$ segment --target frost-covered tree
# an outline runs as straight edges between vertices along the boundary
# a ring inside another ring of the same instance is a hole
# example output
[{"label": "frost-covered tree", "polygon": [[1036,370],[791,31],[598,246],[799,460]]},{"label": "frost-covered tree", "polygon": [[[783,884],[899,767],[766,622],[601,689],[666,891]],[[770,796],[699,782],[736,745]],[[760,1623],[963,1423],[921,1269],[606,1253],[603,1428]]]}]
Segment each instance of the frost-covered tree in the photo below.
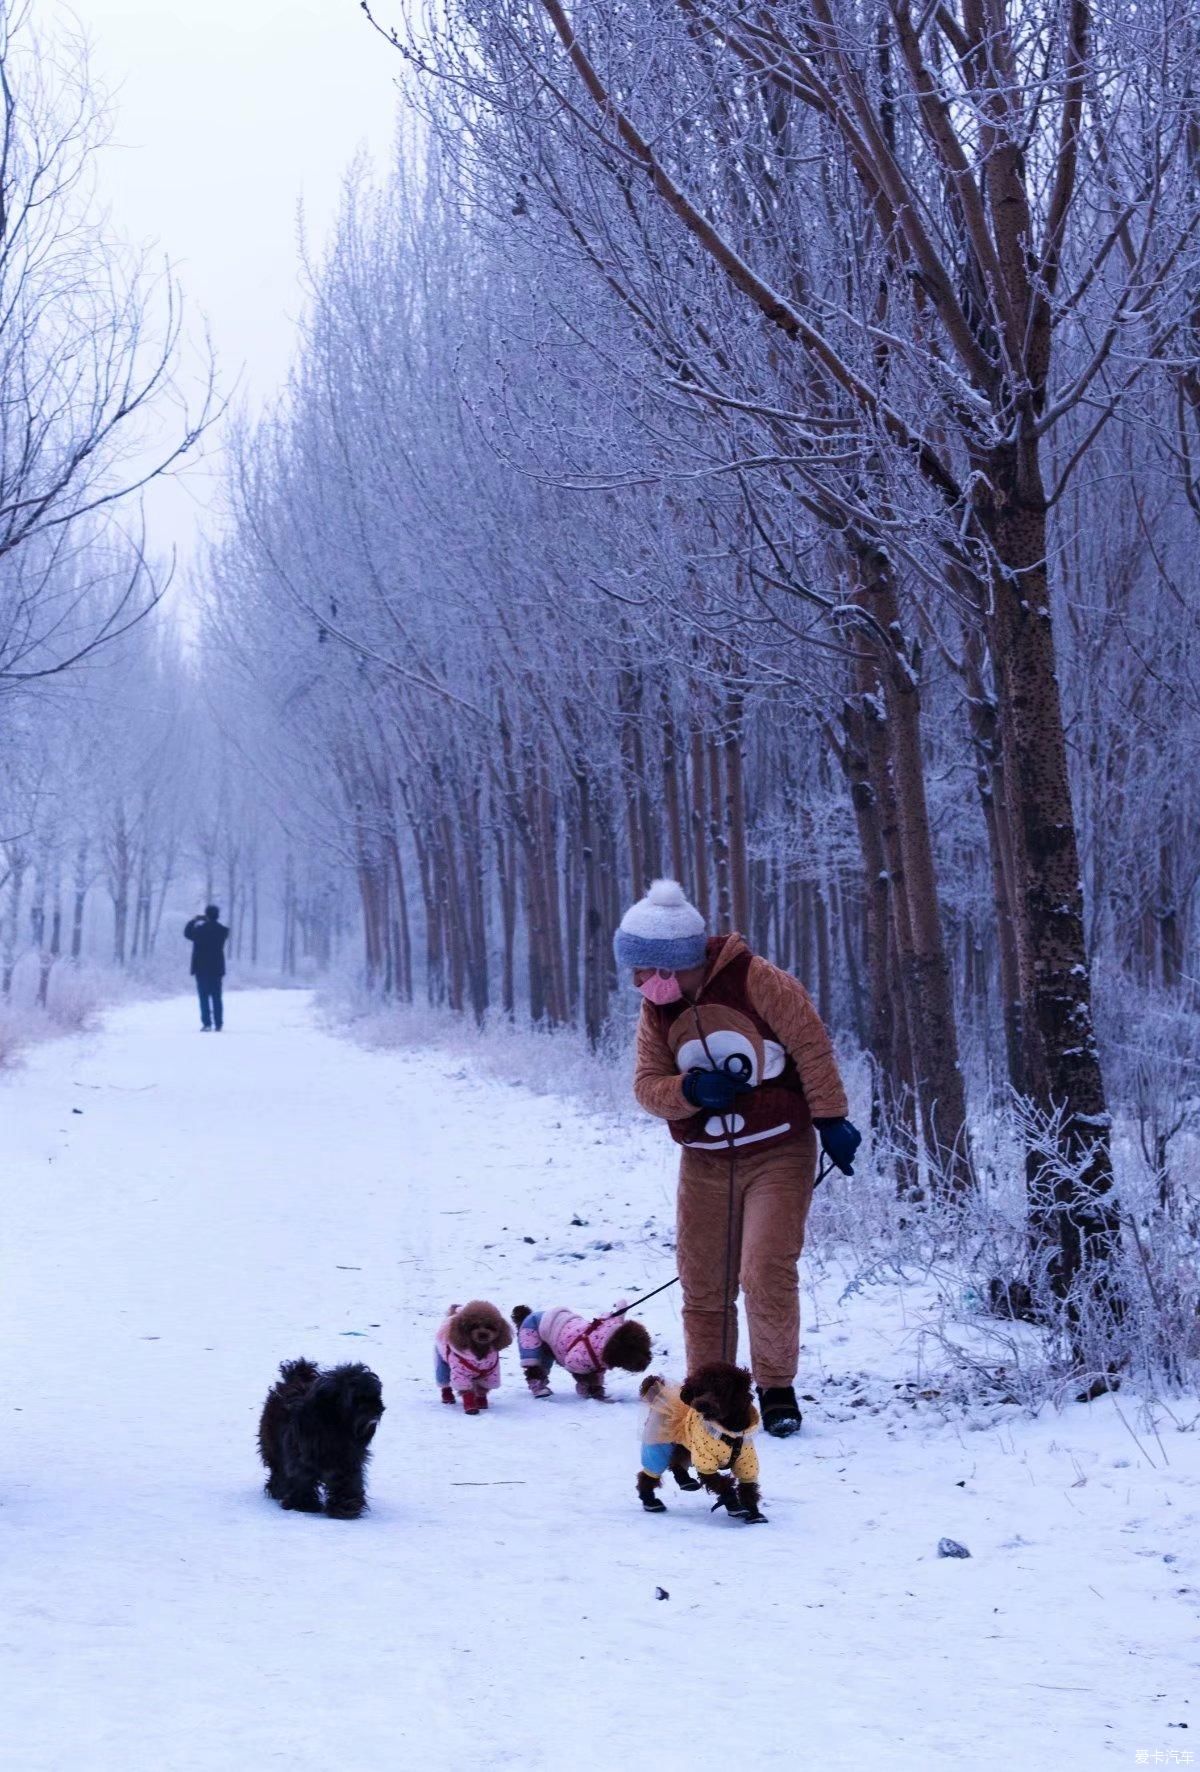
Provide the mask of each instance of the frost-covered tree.
[{"label": "frost-covered tree", "polygon": [[190,413],[177,384],[181,315],[176,285],[112,237],[93,188],[94,165],[106,130],[105,107],[81,43],[63,28],[51,36],[35,26],[30,5],[0,0],[0,693],[66,670],[129,629],[155,602],[164,584],[145,561],[136,511],[136,494],[190,451],[211,416],[211,387],[204,388]]}]

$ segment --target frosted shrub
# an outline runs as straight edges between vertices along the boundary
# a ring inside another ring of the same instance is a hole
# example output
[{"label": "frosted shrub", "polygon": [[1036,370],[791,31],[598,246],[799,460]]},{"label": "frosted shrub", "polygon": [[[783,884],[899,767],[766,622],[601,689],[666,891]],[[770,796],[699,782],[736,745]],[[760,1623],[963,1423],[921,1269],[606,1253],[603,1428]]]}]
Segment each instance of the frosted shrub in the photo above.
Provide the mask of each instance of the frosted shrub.
[{"label": "frosted shrub", "polygon": [[17,1061],[19,1050],[28,1040],[26,1021],[22,1013],[0,1004],[0,1072],[13,1066]]},{"label": "frosted shrub", "polygon": [[1178,1140],[1165,1195],[1159,1166],[1147,1160],[1135,1123],[1119,1122],[1114,1137],[1116,1180],[1111,1200],[1118,1222],[1118,1255],[1110,1270],[1085,1262],[1063,1297],[1052,1283],[1049,1248],[1031,1237],[1025,1169],[1026,1144],[1036,1152],[1045,1189],[1052,1191],[1063,1146],[1061,1130],[1021,1103],[977,1120],[973,1148],[978,1190],[952,1208],[927,1189],[920,1197],[900,1198],[895,1191],[896,1154],[877,1131],[861,1179],[835,1182],[817,1194],[809,1250],[852,1258],[847,1293],[884,1284],[925,1286],[932,1302],[917,1333],[939,1349],[942,1362],[978,1399],[1004,1398],[1034,1407],[1044,1401],[1062,1402],[1104,1387],[1109,1373],[1152,1394],[1193,1387],[1200,1378],[1200,1151],[1192,1136]]},{"label": "frosted shrub", "polygon": [[65,1032],[81,1032],[93,1027],[100,1008],[113,997],[113,979],[95,969],[71,964],[60,964],[50,973],[46,1009],[55,1030]]},{"label": "frosted shrub", "polygon": [[165,964],[124,971],[56,958],[45,976],[45,1004],[38,1001],[41,978],[40,957],[35,953],[26,955],[14,970],[10,996],[0,1003],[0,1067],[13,1063],[21,1047],[65,1035],[92,1031],[105,1006],[158,994],[165,989],[178,990],[178,973],[167,985]]},{"label": "frosted shrub", "polygon": [[14,978],[12,995],[0,1005],[0,1070],[16,1062],[19,1051],[29,1045],[66,1034],[86,1031],[94,1025],[96,1014],[106,997],[96,974],[64,964],[50,973],[46,1006],[36,1003],[36,979],[30,980],[27,969],[21,969]]},{"label": "frosted shrub", "polygon": [[632,1031],[610,1027],[599,1049],[591,1049],[582,1030],[566,1028],[549,1030],[509,1019],[498,1011],[478,1027],[469,1017],[423,1004],[381,1003],[377,998],[343,988],[321,999],[324,1012],[367,1046],[391,1049],[439,1049],[454,1057],[469,1059],[493,1078],[527,1087],[536,1094],[552,1094],[573,1099],[587,1110],[625,1121],[638,1112],[632,1097]]}]

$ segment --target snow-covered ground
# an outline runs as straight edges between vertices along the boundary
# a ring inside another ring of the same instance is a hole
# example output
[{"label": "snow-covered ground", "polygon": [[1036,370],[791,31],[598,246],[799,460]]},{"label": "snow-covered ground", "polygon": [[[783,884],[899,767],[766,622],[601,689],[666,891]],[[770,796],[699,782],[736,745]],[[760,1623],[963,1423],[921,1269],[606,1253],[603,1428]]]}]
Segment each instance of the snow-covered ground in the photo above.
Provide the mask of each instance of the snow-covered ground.
[{"label": "snow-covered ground", "polygon": [[[633,1494],[640,1416],[635,1379],[617,1379],[617,1407],[527,1397],[513,1355],[489,1416],[471,1420],[439,1404],[429,1346],[442,1307],[467,1295],[595,1311],[669,1277],[672,1151],[653,1126],[619,1137],[572,1106],[474,1075],[443,1053],[371,1053],[318,1029],[305,995],[266,991],[231,994],[225,1034],[199,1038],[190,1001],[153,1002],[112,1011],[101,1034],[45,1046],[0,1084],[3,1280],[0,1356],[0,1763],[9,1772],[401,1772],[520,1767],[525,1772],[673,1772],[694,1766],[1075,1767],[1200,1763],[1200,1438],[1194,1405],[1147,1418],[1128,1397],[1030,1420],[1013,1409],[953,1422],[892,1388],[913,1370],[904,1294],[875,1288],[845,1301],[832,1265],[809,1295],[803,1389],[815,1397],[799,1439],[762,1446],[766,1529],[745,1529],[673,1493],[666,1517],[643,1516]],[[355,1524],[284,1513],[262,1497],[254,1437],[258,1408],[280,1358],[366,1359],[382,1374],[387,1408],[371,1473],[372,1512]],[[646,1307],[668,1373],[682,1369],[675,1290]],[[969,1546],[969,1561],[936,1556],[943,1534]]]}]

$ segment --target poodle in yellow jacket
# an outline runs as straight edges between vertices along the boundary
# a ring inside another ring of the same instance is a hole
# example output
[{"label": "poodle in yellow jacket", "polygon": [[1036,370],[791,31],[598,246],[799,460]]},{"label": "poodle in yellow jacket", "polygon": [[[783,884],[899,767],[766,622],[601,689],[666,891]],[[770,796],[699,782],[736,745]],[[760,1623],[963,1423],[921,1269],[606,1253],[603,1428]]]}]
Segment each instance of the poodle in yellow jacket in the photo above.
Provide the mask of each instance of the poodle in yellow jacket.
[{"label": "poodle in yellow jacket", "polygon": [[752,1400],[752,1381],[749,1371],[726,1362],[714,1362],[691,1373],[681,1387],[668,1386],[660,1376],[646,1378],[640,1392],[650,1405],[642,1437],[642,1462],[636,1489],[646,1512],[667,1511],[659,1493],[663,1474],[669,1469],[681,1489],[694,1490],[703,1487],[716,1497],[714,1508],[723,1507],[734,1517],[748,1523],[766,1523],[760,1508],[759,1463],[752,1439],[761,1422]]}]

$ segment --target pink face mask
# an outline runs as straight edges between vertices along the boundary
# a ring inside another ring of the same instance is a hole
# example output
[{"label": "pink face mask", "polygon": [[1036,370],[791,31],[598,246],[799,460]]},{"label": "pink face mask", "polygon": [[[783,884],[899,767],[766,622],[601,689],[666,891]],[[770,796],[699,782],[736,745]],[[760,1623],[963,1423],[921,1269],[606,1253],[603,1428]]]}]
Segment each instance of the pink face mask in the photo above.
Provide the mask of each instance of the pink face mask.
[{"label": "pink face mask", "polygon": [[676,975],[657,972],[637,987],[646,1000],[657,1006],[665,1006],[679,1001],[683,995],[682,988]]}]

